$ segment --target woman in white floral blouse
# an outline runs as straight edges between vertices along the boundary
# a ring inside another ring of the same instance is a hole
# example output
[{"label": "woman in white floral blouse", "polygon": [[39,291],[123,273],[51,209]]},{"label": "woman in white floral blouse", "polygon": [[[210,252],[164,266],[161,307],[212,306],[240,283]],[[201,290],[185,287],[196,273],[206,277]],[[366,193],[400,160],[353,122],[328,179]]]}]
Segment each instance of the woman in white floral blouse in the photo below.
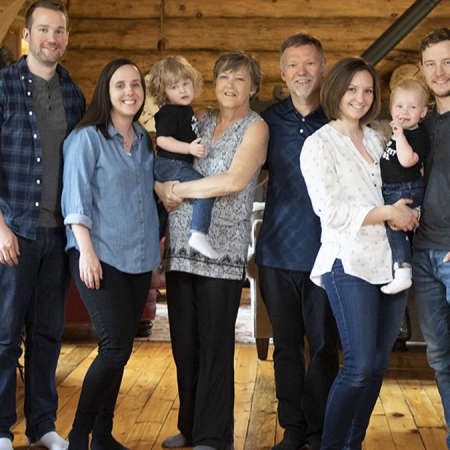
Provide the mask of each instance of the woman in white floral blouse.
[{"label": "woman in white floral blouse", "polygon": [[360,450],[388,363],[390,352],[399,331],[407,300],[407,291],[392,295],[383,294],[379,287],[392,280],[392,258],[385,228],[385,222],[398,229],[410,230],[418,226],[417,213],[407,206],[410,201],[403,199],[393,205],[384,205],[382,194],[379,162],[383,149],[383,138],[366,124],[378,114],[380,107],[380,88],[376,73],[372,66],[360,58],[344,58],[331,69],[324,81],[321,93],[321,102],[325,112],[331,121],[306,140],[300,159],[302,169],[314,209],[320,218],[322,227],[322,243],[311,276],[313,281],[326,289],[337,322],[344,354],[344,363],[329,393],[321,450]]}]

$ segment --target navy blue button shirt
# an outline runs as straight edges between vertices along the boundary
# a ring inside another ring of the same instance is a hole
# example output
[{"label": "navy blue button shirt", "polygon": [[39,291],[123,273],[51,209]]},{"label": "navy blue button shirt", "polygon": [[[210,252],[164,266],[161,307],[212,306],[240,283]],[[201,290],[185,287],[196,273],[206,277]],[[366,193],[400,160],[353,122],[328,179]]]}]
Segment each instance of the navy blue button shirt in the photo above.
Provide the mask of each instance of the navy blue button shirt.
[{"label": "navy blue button shirt", "polygon": [[[22,57],[18,62],[0,71],[0,208],[7,226],[16,234],[29,239],[35,239],[38,226],[42,188],[42,151],[38,126],[33,103],[33,86],[32,75],[26,62],[26,58]],[[62,66],[58,65],[56,69],[59,79],[67,123],[67,134],[71,131],[84,114],[85,106],[85,100],[82,92]]]},{"label": "navy blue button shirt", "polygon": [[264,168],[269,171],[269,177],[264,216],[256,248],[256,263],[263,266],[282,269],[310,272],[312,268],[320,246],[320,220],[314,213],[303,176],[300,169],[299,156],[305,140],[328,121],[321,107],[304,117],[295,108],[290,97],[266,109],[261,115],[268,124],[270,132],[270,136],[267,159]]},{"label": "navy blue button shirt", "polygon": [[[160,263],[159,232],[159,223],[153,189],[154,180],[153,175],[154,154],[150,137],[141,125],[134,123],[135,136],[129,156],[123,149],[123,136],[110,124],[108,130],[111,139],[106,139],[98,128],[92,126],[74,130],[64,143],[64,159],[62,209],[66,225],[80,224],[86,226],[90,231],[90,237],[97,256],[100,260],[125,273],[144,273],[152,270]],[[79,248],[72,230],[67,227],[67,250],[71,248]]]}]

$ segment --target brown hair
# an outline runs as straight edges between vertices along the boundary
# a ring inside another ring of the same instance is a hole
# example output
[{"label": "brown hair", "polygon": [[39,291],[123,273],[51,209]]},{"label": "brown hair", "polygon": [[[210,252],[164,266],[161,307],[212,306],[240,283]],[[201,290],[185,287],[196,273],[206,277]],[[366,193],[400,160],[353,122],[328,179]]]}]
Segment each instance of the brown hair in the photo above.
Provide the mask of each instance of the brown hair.
[{"label": "brown hair", "polygon": [[33,15],[34,11],[38,8],[43,8],[56,11],[59,11],[63,13],[66,19],[66,31],[68,31],[69,21],[68,12],[64,4],[56,0],[38,0],[32,4],[29,8],[26,14],[25,21],[26,25],[25,25],[28,30],[32,30],[31,29],[33,22]]},{"label": "brown hair", "polygon": [[181,80],[190,79],[193,85],[195,97],[199,96],[202,90],[202,78],[200,73],[183,57],[170,55],[154,64],[149,74],[149,80],[147,88],[148,95],[152,97],[157,105],[157,106],[162,107],[167,103],[168,99],[165,92],[165,88],[172,84],[176,83]]},{"label": "brown hair", "polygon": [[250,100],[260,91],[262,75],[259,61],[256,54],[250,52],[236,51],[230,51],[221,55],[215,64],[213,75],[213,84],[215,88],[218,75],[223,72],[229,71],[236,71],[241,68],[245,68],[249,71],[251,83],[251,88],[255,91]]},{"label": "brown hair", "polygon": [[108,132],[108,127],[111,122],[111,115],[112,105],[110,93],[110,81],[115,72],[121,67],[125,65],[131,65],[137,68],[144,93],[143,101],[141,107],[133,117],[133,121],[137,122],[144,108],[145,100],[145,80],[143,74],[134,62],[128,59],[120,58],[110,62],[103,68],[93,94],[91,102],[82,120],[77,124],[76,128],[82,128],[90,126],[94,126],[98,128],[106,139],[110,139],[111,137]]},{"label": "brown hair", "polygon": [[426,49],[432,45],[445,41],[450,41],[450,30],[447,28],[441,28],[427,34],[422,40],[419,49],[420,60],[423,64],[423,54]]},{"label": "brown hair", "polygon": [[325,113],[330,120],[340,119],[341,113],[340,104],[341,100],[351,83],[353,78],[358,72],[367,71],[372,76],[373,82],[373,102],[366,114],[359,120],[362,125],[367,123],[374,119],[379,113],[381,106],[381,94],[379,80],[375,70],[373,66],[362,58],[354,57],[348,57],[340,60],[333,66],[325,77],[321,87],[320,100]]}]

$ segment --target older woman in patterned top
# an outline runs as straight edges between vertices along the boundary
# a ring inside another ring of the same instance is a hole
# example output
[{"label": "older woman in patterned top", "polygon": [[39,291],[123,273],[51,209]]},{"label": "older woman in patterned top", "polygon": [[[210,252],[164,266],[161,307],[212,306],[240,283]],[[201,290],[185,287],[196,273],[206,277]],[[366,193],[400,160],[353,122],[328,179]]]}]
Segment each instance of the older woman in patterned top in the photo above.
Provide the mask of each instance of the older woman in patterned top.
[{"label": "older woman in patterned top", "polygon": [[[180,434],[166,438],[162,445],[167,448],[194,445],[195,450],[227,450],[233,448],[234,369],[234,328],[238,310],[250,236],[250,217],[259,170],[265,161],[268,139],[268,127],[261,117],[250,109],[250,101],[260,88],[261,73],[259,63],[254,55],[242,52],[227,52],[219,58],[214,67],[214,84],[219,108],[200,112],[198,116],[201,141],[206,147],[206,157],[195,161],[195,168],[206,177],[201,180],[181,183],[175,182],[157,184],[156,189],[167,206],[175,206],[180,199],[185,200],[170,212],[164,259],[172,348],[177,370],[180,405],[178,424]],[[212,213],[212,220],[209,233],[211,245],[219,254],[218,259],[209,259],[188,246],[189,226],[192,213],[192,202],[188,199],[217,197]]]}]

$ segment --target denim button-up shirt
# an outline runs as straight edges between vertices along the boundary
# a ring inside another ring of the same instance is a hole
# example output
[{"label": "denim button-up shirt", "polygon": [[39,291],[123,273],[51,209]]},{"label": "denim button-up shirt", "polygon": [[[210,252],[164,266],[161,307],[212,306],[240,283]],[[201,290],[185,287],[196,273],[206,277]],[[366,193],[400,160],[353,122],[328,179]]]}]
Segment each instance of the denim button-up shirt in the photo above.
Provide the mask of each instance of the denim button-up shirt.
[{"label": "denim button-up shirt", "polygon": [[159,236],[159,224],[153,190],[153,167],[154,157],[150,137],[143,127],[134,123],[135,137],[129,156],[123,148],[123,138],[111,124],[108,129],[111,139],[106,139],[99,129],[93,126],[74,130],[64,142],[64,159],[62,209],[67,227],[67,250],[73,248],[80,249],[69,225],[78,224],[88,227],[94,249],[99,259],[125,273],[142,273],[153,270],[160,262]]},{"label": "denim button-up shirt", "polygon": [[[22,57],[18,62],[0,71],[0,208],[7,226],[16,234],[29,239],[35,239],[38,227],[42,186],[42,167],[43,161],[39,130],[36,117],[34,113],[32,75],[26,62],[26,58]],[[83,116],[85,108],[85,100],[82,92],[62,66],[58,65],[56,69],[59,79],[67,123],[67,135]]]}]

